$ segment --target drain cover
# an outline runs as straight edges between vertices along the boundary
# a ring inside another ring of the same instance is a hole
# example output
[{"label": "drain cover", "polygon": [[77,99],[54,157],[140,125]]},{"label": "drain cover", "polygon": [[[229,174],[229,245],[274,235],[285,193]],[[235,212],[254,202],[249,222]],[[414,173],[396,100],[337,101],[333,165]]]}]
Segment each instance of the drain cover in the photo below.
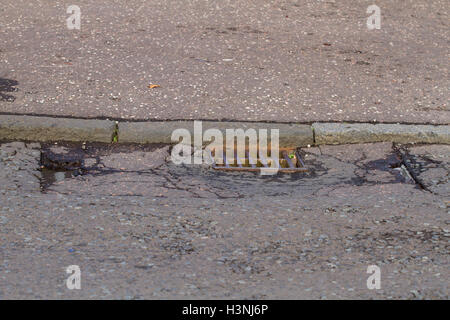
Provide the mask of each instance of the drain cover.
[{"label": "drain cover", "polygon": [[[263,168],[270,168],[270,163],[265,159],[260,156],[256,161],[251,161],[251,159],[248,151],[245,152],[245,158],[241,158],[237,157],[237,153],[234,154],[234,161],[230,162],[226,157],[225,153],[222,154],[222,164],[217,164],[210,150],[206,153],[209,155],[212,168],[216,170],[229,171],[259,171]],[[304,172],[308,171],[304,163],[300,154],[297,150],[291,151],[284,150],[280,152],[278,171],[280,172],[289,173],[300,172]]]}]

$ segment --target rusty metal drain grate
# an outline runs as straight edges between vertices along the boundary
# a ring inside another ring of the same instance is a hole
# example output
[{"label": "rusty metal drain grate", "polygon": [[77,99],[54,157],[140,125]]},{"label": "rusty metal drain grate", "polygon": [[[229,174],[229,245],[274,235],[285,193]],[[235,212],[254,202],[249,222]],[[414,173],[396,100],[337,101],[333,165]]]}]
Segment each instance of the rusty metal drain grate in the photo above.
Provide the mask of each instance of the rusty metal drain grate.
[{"label": "rusty metal drain grate", "polygon": [[[240,159],[235,151],[233,163],[230,163],[224,152],[222,155],[222,164],[216,163],[214,157],[210,151],[208,150],[207,154],[209,155],[212,168],[216,170],[229,171],[259,171],[263,168],[270,168],[270,162],[264,158],[260,156],[256,161],[252,161],[248,151],[245,152],[245,159]],[[308,171],[299,152],[297,150],[289,152],[285,150],[280,152],[278,171],[286,173],[304,172]]]}]

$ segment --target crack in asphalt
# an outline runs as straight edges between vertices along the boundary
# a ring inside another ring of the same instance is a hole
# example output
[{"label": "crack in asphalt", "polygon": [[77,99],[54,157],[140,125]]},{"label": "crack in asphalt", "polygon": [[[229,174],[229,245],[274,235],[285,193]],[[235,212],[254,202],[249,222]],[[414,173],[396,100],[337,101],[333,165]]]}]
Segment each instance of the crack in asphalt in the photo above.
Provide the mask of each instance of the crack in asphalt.
[{"label": "crack in asphalt", "polygon": [[418,176],[411,167],[406,160],[406,156],[407,158],[409,156],[409,152],[407,147],[401,147],[393,143],[392,147],[393,147],[394,152],[396,152],[398,157],[401,159],[401,163],[409,175],[417,186],[423,190],[428,192],[433,193],[432,191],[425,186]]}]

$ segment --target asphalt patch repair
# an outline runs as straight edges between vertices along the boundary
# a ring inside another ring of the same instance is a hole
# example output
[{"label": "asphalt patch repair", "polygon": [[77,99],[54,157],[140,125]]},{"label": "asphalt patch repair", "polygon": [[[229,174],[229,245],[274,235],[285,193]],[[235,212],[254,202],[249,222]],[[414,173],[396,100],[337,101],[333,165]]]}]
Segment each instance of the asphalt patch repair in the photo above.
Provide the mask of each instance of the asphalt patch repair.
[{"label": "asphalt patch repair", "polygon": [[[300,157],[305,171],[293,171],[289,174],[277,174],[273,176],[262,176],[255,172],[215,171],[211,165],[175,165],[170,160],[170,146],[165,145],[113,144],[91,143],[84,144],[74,143],[41,144],[40,171],[41,191],[46,192],[50,189],[55,191],[69,187],[78,189],[76,180],[84,185],[105,179],[104,183],[112,185],[109,189],[114,190],[116,176],[125,177],[130,180],[129,187],[129,195],[152,193],[159,189],[183,191],[200,198],[211,193],[219,197],[247,197],[270,190],[269,195],[276,195],[287,191],[279,191],[286,186],[296,187],[300,193],[312,193],[325,186],[330,187],[344,184],[356,186],[401,183],[414,184],[418,188],[428,191],[405,164],[405,152],[410,146],[385,143],[341,146],[328,146],[305,148],[298,148],[295,153]],[[130,183],[134,178],[143,188],[137,192],[136,186]],[[200,182],[202,186],[199,190],[194,190]],[[263,179],[264,187],[257,186]],[[71,183],[64,183],[68,180],[75,180]],[[165,191],[158,194],[164,196]],[[155,184],[156,179],[161,181]]]}]

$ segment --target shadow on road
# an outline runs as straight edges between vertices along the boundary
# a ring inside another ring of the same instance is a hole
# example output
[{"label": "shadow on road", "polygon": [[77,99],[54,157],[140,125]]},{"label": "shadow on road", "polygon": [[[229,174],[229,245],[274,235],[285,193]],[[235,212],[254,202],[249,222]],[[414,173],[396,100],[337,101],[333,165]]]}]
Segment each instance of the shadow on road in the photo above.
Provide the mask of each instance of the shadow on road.
[{"label": "shadow on road", "polygon": [[13,102],[16,98],[13,96],[6,93],[10,92],[15,92],[19,89],[15,88],[18,84],[19,83],[15,80],[0,78],[0,101],[4,101]]}]

